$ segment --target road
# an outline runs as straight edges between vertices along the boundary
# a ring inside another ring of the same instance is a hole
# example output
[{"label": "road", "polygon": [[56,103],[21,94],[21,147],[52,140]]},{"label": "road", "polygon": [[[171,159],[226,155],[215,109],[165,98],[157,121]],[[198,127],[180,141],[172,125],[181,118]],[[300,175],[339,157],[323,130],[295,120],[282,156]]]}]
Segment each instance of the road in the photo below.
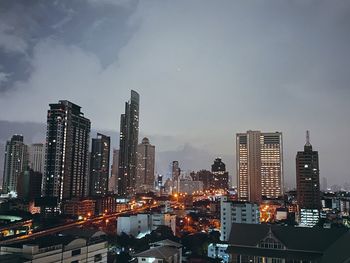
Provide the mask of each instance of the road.
[{"label": "road", "polygon": [[63,225],[57,226],[37,232],[31,233],[32,234],[27,234],[9,239],[1,241],[0,242],[0,246],[12,243],[11,244],[23,241],[29,239],[31,239],[44,236],[46,235],[53,234],[72,228],[84,225],[85,224],[96,222],[103,220],[115,218],[119,216],[131,213],[145,212],[144,211],[158,206],[154,205],[150,207],[144,207],[131,210],[126,210],[122,212],[115,213],[102,216],[98,216],[90,219],[77,221],[68,223]]}]

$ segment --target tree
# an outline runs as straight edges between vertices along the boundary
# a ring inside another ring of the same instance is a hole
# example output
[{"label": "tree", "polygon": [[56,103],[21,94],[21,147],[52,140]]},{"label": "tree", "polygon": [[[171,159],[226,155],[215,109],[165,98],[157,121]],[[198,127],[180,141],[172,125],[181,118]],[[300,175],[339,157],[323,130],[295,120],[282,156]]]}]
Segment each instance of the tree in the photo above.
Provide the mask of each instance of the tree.
[{"label": "tree", "polygon": [[157,229],[152,231],[150,234],[150,241],[152,242],[156,242],[161,240],[168,239],[175,241],[177,241],[177,239],[174,235],[171,228],[167,226],[163,225],[162,225],[157,228]]}]

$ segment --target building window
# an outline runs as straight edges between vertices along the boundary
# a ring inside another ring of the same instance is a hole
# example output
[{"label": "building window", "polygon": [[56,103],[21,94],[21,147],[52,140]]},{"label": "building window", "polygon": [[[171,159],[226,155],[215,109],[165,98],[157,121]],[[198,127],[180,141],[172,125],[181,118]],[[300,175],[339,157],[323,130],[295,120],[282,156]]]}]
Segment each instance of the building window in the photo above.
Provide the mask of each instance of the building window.
[{"label": "building window", "polygon": [[79,260],[75,260],[70,263],[79,263]]},{"label": "building window", "polygon": [[94,262],[98,262],[102,260],[102,254],[98,254],[94,256]]},{"label": "building window", "polygon": [[275,239],[271,237],[268,237],[259,242],[261,243],[257,246],[261,248],[278,249],[284,249],[284,245],[282,243]]},{"label": "building window", "polygon": [[74,256],[82,254],[81,253],[81,249],[75,249],[77,250],[73,250],[71,255]]}]

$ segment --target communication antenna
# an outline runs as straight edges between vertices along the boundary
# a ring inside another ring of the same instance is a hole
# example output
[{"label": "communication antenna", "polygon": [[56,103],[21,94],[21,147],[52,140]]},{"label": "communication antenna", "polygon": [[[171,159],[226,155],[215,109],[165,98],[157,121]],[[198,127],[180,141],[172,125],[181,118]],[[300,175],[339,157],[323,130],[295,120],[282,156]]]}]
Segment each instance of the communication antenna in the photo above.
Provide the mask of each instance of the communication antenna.
[{"label": "communication antenna", "polygon": [[308,129],[306,132],[306,146],[310,146],[311,145],[310,142],[310,134]]}]

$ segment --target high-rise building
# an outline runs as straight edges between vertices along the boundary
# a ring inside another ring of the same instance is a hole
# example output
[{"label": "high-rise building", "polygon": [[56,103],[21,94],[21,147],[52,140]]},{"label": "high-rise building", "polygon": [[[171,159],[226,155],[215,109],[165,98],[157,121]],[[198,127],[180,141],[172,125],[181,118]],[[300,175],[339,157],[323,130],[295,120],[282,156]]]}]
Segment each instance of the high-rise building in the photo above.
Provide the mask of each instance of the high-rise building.
[{"label": "high-rise building", "polygon": [[196,181],[201,181],[203,184],[203,190],[209,190],[211,187],[211,183],[213,176],[212,172],[211,172],[207,170],[201,170],[193,174],[193,180]]},{"label": "high-rise building", "polygon": [[131,90],[131,100],[125,103],[125,113],[121,115],[120,126],[120,138],[119,161],[118,184],[118,194],[123,196],[127,195],[131,195],[135,193],[136,174],[137,148],[138,143],[139,123],[139,94],[135,91]]},{"label": "high-rise building", "polygon": [[17,191],[17,180],[20,174],[26,170],[28,165],[28,151],[27,146],[23,142],[23,135],[13,135],[10,141],[7,141],[5,151],[4,169],[3,178],[3,186],[2,188],[4,193],[15,192]]},{"label": "high-rise building", "polygon": [[321,190],[323,191],[327,191],[328,186],[327,179],[326,177],[322,177]]},{"label": "high-rise building", "polygon": [[59,204],[65,199],[80,198],[88,195],[89,165],[90,120],[84,117],[84,115],[81,111],[81,107],[66,100],[62,100],[57,103],[51,104],[47,116],[47,128],[45,154],[45,162],[43,186],[43,195],[47,197],[57,197]]},{"label": "high-rise building", "polygon": [[211,167],[211,171],[213,175],[213,177],[211,181],[211,188],[216,189],[228,189],[228,172],[226,172],[226,167],[224,163],[222,162],[221,158],[217,158],[214,160],[214,164]]},{"label": "high-rise building", "polygon": [[240,133],[236,135],[236,161],[238,185],[238,192],[240,200],[250,201],[260,203],[262,198],[262,197],[271,198],[277,198],[283,195],[283,159],[282,134],[281,132],[269,133],[263,133],[259,131],[249,131],[246,133]]},{"label": "high-rise building", "polygon": [[140,193],[144,192],[153,191],[155,183],[155,146],[151,145],[148,138],[143,138],[142,143],[138,145],[137,152],[137,167],[136,192]]},{"label": "high-rise building", "polygon": [[18,198],[22,198],[30,201],[41,197],[42,177],[42,173],[38,171],[34,171],[33,169],[27,169],[20,174],[18,178],[17,185],[17,194]]},{"label": "high-rise building", "polygon": [[108,192],[109,167],[110,151],[110,137],[99,133],[97,133],[97,137],[92,139],[92,149],[90,159],[90,180],[89,184],[90,188],[90,195],[93,196],[106,195]]},{"label": "high-rise building", "polygon": [[260,219],[259,207],[257,204],[248,202],[232,201],[227,198],[227,196],[222,196],[220,202],[220,207],[221,211],[220,215],[221,227],[220,225],[221,231],[221,235],[220,237],[221,241],[228,241],[230,236],[231,228],[233,223],[252,224],[260,224],[259,217]]},{"label": "high-rise building", "polygon": [[156,185],[157,189],[161,191],[163,186],[163,176],[162,174],[158,174],[157,177]]},{"label": "high-rise building", "polygon": [[111,176],[109,180],[109,191],[110,191],[116,194],[118,193],[118,181],[119,163],[119,150],[115,149],[113,149],[113,153],[111,169]]},{"label": "high-rise building", "polygon": [[173,161],[172,164],[171,168],[172,176],[173,187],[172,192],[175,193],[179,192],[179,179],[181,172],[181,170],[179,166],[179,162],[177,161]]},{"label": "high-rise building", "polygon": [[304,151],[299,151],[296,156],[296,171],[297,193],[297,198],[298,204],[301,209],[319,209],[321,205],[320,194],[319,171],[319,163],[318,152],[313,150],[309,140],[309,133],[307,130],[307,138],[306,143],[304,147]]},{"label": "high-rise building", "polygon": [[33,168],[33,171],[43,173],[44,167],[45,152],[44,148],[44,144],[40,143],[36,143],[29,146],[29,165],[32,170]]}]

